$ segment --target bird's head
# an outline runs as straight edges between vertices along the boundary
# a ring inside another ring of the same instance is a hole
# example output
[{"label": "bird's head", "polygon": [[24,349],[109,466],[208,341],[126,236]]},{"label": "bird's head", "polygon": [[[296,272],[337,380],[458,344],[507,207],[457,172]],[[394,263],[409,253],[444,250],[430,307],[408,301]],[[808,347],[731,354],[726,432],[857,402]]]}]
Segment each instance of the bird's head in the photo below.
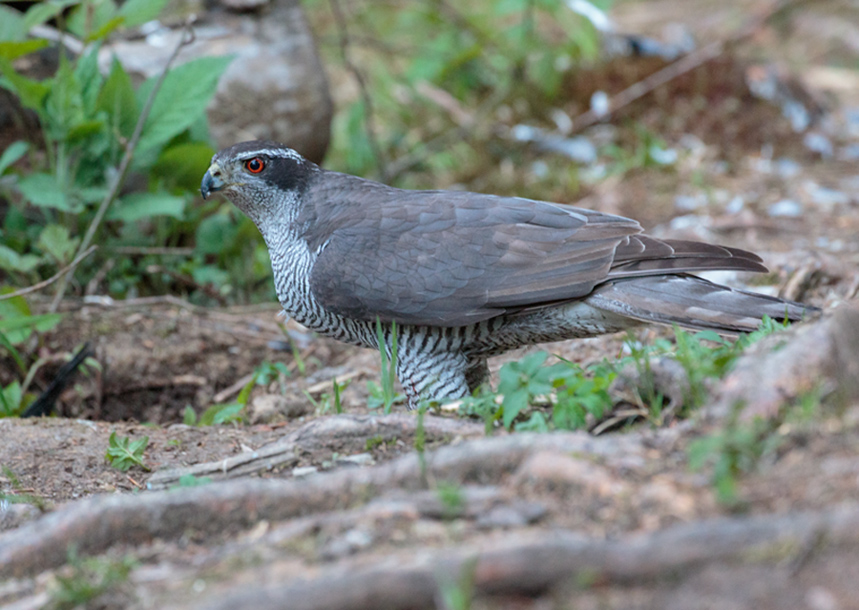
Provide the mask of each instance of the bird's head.
[{"label": "bird's head", "polygon": [[297,199],[318,167],[295,151],[276,142],[258,140],[240,143],[222,150],[215,154],[201,184],[201,194],[205,200],[213,192],[220,191],[247,215],[259,225],[275,215],[288,213],[290,206],[295,207]]}]

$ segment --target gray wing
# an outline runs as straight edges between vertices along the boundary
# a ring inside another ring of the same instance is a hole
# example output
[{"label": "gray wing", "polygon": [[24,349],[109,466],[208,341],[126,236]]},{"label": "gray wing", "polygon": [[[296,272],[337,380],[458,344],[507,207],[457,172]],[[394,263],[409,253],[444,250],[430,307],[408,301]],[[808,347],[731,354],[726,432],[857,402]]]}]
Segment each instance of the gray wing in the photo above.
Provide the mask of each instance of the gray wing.
[{"label": "gray wing", "polygon": [[353,319],[395,321],[402,324],[454,327],[470,324],[508,312],[578,299],[589,295],[597,285],[609,279],[714,268],[763,268],[758,257],[742,251],[691,242],[670,242],[637,235],[642,229],[637,222],[621,217],[545,202],[450,191],[401,191],[361,180],[361,190],[328,178],[324,191],[314,192],[314,200],[340,203],[334,206],[319,205],[313,210],[315,233],[306,235],[310,248],[321,251],[311,271],[310,288],[315,298],[328,310]]}]

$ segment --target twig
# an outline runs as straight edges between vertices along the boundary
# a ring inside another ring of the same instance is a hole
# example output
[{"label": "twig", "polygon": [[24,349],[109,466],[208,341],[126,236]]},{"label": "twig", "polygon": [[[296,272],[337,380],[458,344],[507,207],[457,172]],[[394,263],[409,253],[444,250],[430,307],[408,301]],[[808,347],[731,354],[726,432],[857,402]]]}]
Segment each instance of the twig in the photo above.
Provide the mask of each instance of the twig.
[{"label": "twig", "polygon": [[361,71],[351,59],[349,48],[351,43],[346,19],[338,0],[330,0],[330,5],[337,27],[339,35],[339,44],[342,60],[348,71],[352,73],[358,85],[364,107],[365,123],[369,144],[374,154],[382,181],[387,182],[389,178],[388,168],[379,144],[376,132],[372,98],[369,94],[367,84]]},{"label": "twig", "polygon": [[98,249],[98,246],[92,245],[84,251],[79,253],[71,263],[49,278],[29,287],[20,289],[10,293],[0,295],[0,301],[10,299],[32,293],[40,290],[50,285],[72,270],[85,258]]},{"label": "twig", "polygon": [[[79,250],[81,252],[88,248],[94,237],[109,207],[116,198],[121,188],[146,122],[154,104],[155,99],[172,65],[182,48],[195,41],[190,18],[186,22],[179,42],[169,58],[154,85],[139,116],[133,133],[127,145],[123,158],[110,186],[82,240]],[[66,291],[70,274],[65,274],[60,281],[55,296],[50,307],[50,311],[55,312]]]},{"label": "twig", "polygon": [[774,18],[791,9],[810,0],[786,0],[777,3],[763,15],[754,19],[738,32],[726,39],[711,43],[686,55],[662,69],[637,82],[610,98],[608,109],[604,112],[596,112],[592,109],[582,113],[573,119],[573,133],[579,132],[594,124],[608,119],[613,113],[653,91],[659,87],[719,56],[729,47],[743,41],[756,33]]},{"label": "twig", "polygon": [[106,251],[117,254],[136,255],[175,256],[191,256],[194,252],[194,248],[190,247],[149,247],[127,246],[118,246],[114,247],[107,247]]}]

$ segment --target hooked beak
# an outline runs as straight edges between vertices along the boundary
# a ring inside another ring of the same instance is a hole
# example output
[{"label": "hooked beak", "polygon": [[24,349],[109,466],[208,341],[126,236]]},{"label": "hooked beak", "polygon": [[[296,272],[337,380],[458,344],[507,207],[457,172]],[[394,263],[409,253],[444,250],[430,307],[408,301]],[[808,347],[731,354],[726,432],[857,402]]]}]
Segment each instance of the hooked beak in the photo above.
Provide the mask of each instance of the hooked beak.
[{"label": "hooked beak", "polygon": [[217,164],[213,163],[204,175],[201,183],[201,187],[200,191],[203,199],[207,199],[210,193],[218,191],[224,188],[225,184],[220,177],[221,171]]}]

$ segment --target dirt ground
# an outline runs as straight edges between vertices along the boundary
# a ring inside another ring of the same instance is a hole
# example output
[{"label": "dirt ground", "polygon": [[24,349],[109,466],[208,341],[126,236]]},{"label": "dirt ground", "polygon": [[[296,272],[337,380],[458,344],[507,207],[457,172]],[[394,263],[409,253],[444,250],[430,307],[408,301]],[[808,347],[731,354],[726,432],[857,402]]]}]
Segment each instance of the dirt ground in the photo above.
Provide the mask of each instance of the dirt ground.
[{"label": "dirt ground", "polygon": [[[737,502],[719,503],[709,472],[689,469],[689,443],[725,425],[719,416],[694,418],[658,428],[640,424],[609,433],[508,434],[450,411],[426,415],[422,427],[414,414],[369,411],[366,381],[379,379],[378,355],[314,336],[290,322],[280,330],[277,306],[206,310],[169,298],[125,302],[67,303],[64,322],[42,347],[45,354],[68,352],[88,339],[102,370],[89,369],[59,399],[59,418],[0,420],[0,608],[49,608],[64,577],[81,578],[81,561],[68,561],[69,547],[82,556],[100,556],[101,567],[134,559],[128,575],[86,607],[99,608],[669,608],[846,610],[859,607],[859,403],[852,398],[821,410],[814,421],[783,431],[784,442],[739,480]],[[762,280],[723,273],[714,280],[755,287],[832,310],[848,306],[859,290],[859,73],[855,72],[859,15],[843,3],[820,1],[783,26],[767,27],[706,67],[633,104],[621,114],[649,125],[682,153],[672,170],[646,169],[595,185],[579,204],[638,218],[656,235],[705,240],[750,249],[761,255],[773,271]],[[689,28],[700,45],[730,36],[740,19],[761,10],[763,2],[621,2],[613,14],[623,31],[661,37],[665,15]],[[187,406],[200,414],[212,403],[232,402],[262,361],[286,363],[291,377],[254,390],[250,423],[195,427],[181,423]],[[809,130],[793,132],[781,106],[742,93],[745,82],[769,77],[816,116]],[[585,364],[622,354],[624,337],[614,336],[539,347]],[[120,436],[149,437],[144,468],[120,472],[104,461],[112,431]],[[331,379],[347,382],[340,415],[330,405]],[[210,484],[181,488],[178,477],[189,473],[213,479]],[[784,383],[777,373],[755,380],[763,387]],[[492,371],[523,354],[520,350],[493,361]],[[639,338],[648,342],[663,331],[642,328]],[[810,375],[821,358],[807,354]],[[425,453],[416,450],[425,434]]]}]

